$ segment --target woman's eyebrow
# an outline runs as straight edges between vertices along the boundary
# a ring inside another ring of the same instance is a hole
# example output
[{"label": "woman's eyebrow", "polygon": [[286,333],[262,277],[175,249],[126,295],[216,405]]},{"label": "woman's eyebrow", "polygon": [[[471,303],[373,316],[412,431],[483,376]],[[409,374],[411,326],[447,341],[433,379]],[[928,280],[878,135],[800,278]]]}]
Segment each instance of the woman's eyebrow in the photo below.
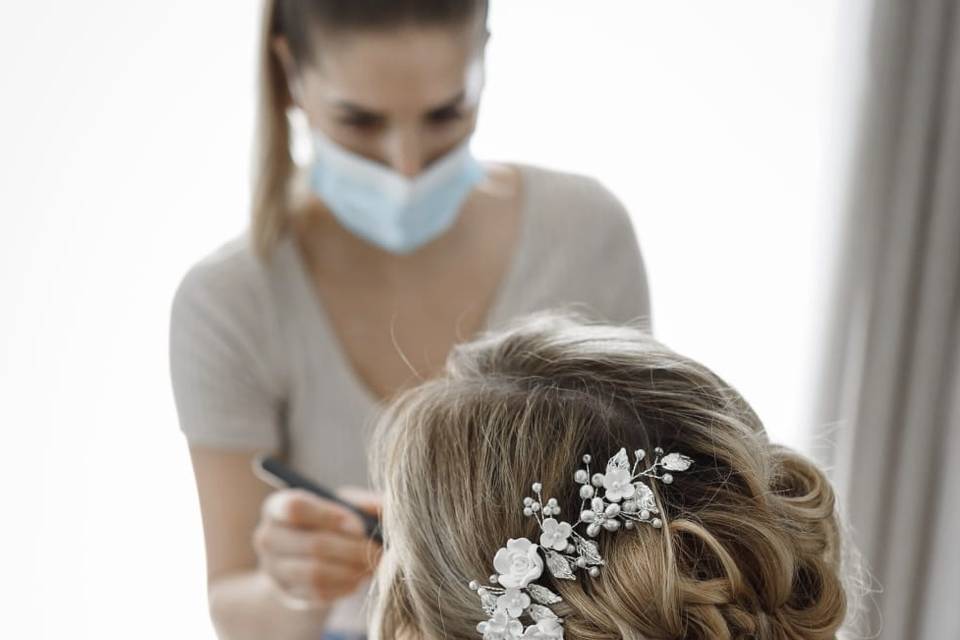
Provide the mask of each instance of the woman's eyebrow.
[{"label": "woman's eyebrow", "polygon": [[[375,119],[386,119],[385,115],[365,108],[345,100],[339,100],[334,103],[335,107],[342,109],[356,115],[361,115],[368,118]],[[451,99],[445,101],[439,105],[428,109],[427,114],[440,113],[459,106],[465,98],[466,94],[466,90],[462,90]]]}]

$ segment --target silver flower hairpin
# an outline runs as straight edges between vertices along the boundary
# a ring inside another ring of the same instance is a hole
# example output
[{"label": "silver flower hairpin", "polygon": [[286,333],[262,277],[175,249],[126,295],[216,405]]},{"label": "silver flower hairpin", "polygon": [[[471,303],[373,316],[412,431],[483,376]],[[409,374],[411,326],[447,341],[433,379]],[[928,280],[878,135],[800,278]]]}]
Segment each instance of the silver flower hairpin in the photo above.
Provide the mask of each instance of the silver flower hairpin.
[{"label": "silver flower hairpin", "polygon": [[[523,515],[536,518],[540,527],[539,546],[527,538],[511,539],[496,554],[493,562],[496,572],[489,577],[490,586],[482,586],[475,580],[470,582],[470,588],[479,594],[483,610],[491,617],[476,627],[485,640],[512,640],[520,638],[538,640],[563,639],[563,621],[548,606],[562,601],[559,595],[533,581],[541,577],[545,563],[554,579],[576,580],[575,572],[584,568],[593,579],[600,575],[599,567],[605,564],[593,539],[603,530],[633,529],[639,521],[660,529],[663,524],[652,490],[641,478],[653,478],[669,484],[674,480],[671,473],[657,474],[657,468],[670,472],[687,470],[692,464],[691,458],[678,453],[663,454],[663,450],[657,446],[653,463],[643,471],[636,471],[646,454],[641,448],[635,451],[635,461],[631,470],[627,451],[624,447],[608,461],[605,473],[590,474],[591,455],[582,456],[586,468],[575,471],[574,479],[580,486],[581,508],[578,520],[573,524],[555,519],[561,510],[555,497],[543,503],[541,482],[535,482],[531,487],[537,498],[525,497],[523,501]],[[586,524],[586,537],[575,531],[580,524]],[[519,619],[525,615],[533,622],[526,627]]]}]

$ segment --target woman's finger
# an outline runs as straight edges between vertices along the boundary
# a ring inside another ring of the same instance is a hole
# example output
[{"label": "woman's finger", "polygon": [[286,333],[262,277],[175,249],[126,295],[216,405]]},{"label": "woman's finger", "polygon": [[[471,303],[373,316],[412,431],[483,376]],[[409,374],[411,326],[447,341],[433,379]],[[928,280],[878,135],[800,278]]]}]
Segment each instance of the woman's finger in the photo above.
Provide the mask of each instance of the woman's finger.
[{"label": "woman's finger", "polygon": [[341,487],[336,490],[336,494],[341,498],[355,505],[367,513],[373,515],[380,516],[382,511],[382,498],[380,494],[364,488],[351,485]]},{"label": "woman's finger", "polygon": [[339,534],[334,532],[320,531],[310,532],[273,523],[264,524],[256,537],[256,545],[259,552],[278,556],[311,558],[335,564],[345,564],[364,571],[373,569],[379,556],[379,546],[367,539]]},{"label": "woman's finger", "polygon": [[272,493],[263,503],[263,518],[293,527],[307,529],[322,529],[331,530],[339,528],[344,521],[355,515],[344,507],[332,501],[321,498],[301,489],[285,489]]},{"label": "woman's finger", "polygon": [[263,565],[263,569],[286,592],[296,597],[309,598],[315,597],[327,600],[338,598],[353,591],[367,575],[363,572],[340,565],[324,565],[315,561],[302,558],[277,557],[267,559]]}]

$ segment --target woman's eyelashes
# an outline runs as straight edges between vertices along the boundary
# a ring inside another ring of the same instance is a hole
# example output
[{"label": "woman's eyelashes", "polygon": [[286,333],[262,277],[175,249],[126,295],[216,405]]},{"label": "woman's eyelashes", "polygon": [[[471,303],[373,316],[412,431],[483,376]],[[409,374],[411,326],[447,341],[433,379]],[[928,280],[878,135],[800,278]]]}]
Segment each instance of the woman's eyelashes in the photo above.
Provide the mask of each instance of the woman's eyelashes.
[{"label": "woman's eyelashes", "polygon": [[[370,116],[360,114],[345,117],[338,120],[341,125],[364,132],[374,132],[384,127],[384,121],[381,117]],[[425,118],[427,125],[440,127],[461,120],[465,114],[460,109],[450,108],[430,113]]]},{"label": "woman's eyelashes", "polygon": [[427,116],[427,120],[432,124],[444,124],[462,119],[464,115],[463,111],[457,108],[447,108],[432,113]]},{"label": "woman's eyelashes", "polygon": [[382,119],[374,117],[361,115],[352,115],[347,117],[339,119],[338,122],[342,125],[359,130],[370,131],[374,130],[382,126]]}]

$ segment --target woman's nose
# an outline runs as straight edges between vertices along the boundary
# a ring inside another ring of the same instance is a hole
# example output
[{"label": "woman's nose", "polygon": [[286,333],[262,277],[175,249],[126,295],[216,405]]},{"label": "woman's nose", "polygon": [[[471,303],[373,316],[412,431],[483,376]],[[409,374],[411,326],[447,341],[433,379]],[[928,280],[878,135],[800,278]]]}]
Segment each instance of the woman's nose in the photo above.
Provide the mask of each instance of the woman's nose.
[{"label": "woman's nose", "polygon": [[386,153],[386,159],[391,168],[405,176],[411,178],[416,176],[422,171],[424,164],[422,149],[418,136],[413,133],[401,132],[389,141]]}]

